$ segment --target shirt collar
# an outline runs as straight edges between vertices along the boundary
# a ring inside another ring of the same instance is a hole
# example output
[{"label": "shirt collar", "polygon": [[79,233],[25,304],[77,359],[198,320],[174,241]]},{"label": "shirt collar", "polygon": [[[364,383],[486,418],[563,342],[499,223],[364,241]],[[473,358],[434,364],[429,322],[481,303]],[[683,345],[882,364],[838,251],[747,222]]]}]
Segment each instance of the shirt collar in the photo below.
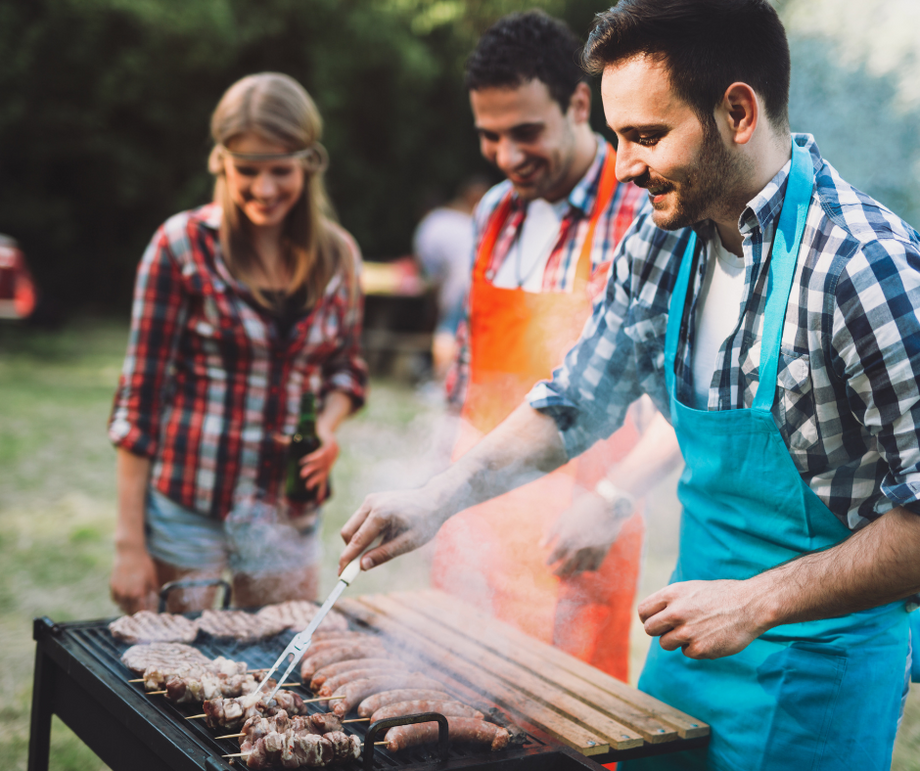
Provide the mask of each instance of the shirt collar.
[{"label": "shirt collar", "polygon": [[[748,203],[739,220],[739,229],[742,236],[746,236],[758,229],[765,231],[778,220],[782,209],[791,168],[791,158],[758,194]],[[813,136],[809,134],[793,134],[792,138],[794,142],[808,151],[816,162],[816,166],[820,164],[820,153]]]},{"label": "shirt collar", "polygon": [[218,203],[212,202],[201,207],[199,211],[200,220],[206,227],[219,232],[222,220],[222,208]]}]

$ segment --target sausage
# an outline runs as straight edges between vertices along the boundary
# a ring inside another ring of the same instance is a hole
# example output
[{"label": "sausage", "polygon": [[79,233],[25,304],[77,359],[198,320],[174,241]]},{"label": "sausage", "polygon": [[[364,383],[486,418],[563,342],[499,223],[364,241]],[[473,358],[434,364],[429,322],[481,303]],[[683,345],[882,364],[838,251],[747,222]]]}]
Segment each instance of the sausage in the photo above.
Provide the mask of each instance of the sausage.
[{"label": "sausage", "polygon": [[412,673],[398,673],[352,681],[340,687],[333,695],[345,697],[333,704],[332,712],[341,717],[348,713],[367,697],[379,692],[399,688],[417,688],[434,689],[441,687],[439,683],[418,672]]},{"label": "sausage", "polygon": [[[409,671],[406,665],[399,662],[387,662],[387,666],[371,666],[354,670],[350,670],[330,678],[322,685],[316,695],[326,697],[333,695],[339,688],[348,683],[357,680],[381,676],[395,675],[396,673]],[[364,661],[371,661],[370,658]]]},{"label": "sausage", "polygon": [[357,711],[360,717],[369,717],[382,707],[399,702],[418,700],[450,700],[451,696],[445,692],[440,690],[410,689],[396,689],[398,690],[383,691],[370,696],[360,703]]},{"label": "sausage", "polygon": [[405,669],[405,665],[398,660],[387,658],[362,658],[358,659],[351,659],[334,663],[322,668],[315,673],[310,682],[310,687],[313,692],[317,692],[321,686],[329,680],[343,673],[360,669],[373,668],[383,669],[389,667],[395,670],[400,669]]},{"label": "sausage", "polygon": [[482,713],[472,707],[454,700],[438,700],[421,699],[409,701],[398,702],[379,708],[370,718],[371,723],[388,718],[427,712],[435,712],[447,716],[463,717],[480,719],[484,717]]},{"label": "sausage", "polygon": [[304,659],[301,668],[301,677],[303,682],[309,682],[316,671],[330,664],[346,660],[364,658],[375,658],[386,657],[386,652],[380,643],[373,643],[363,642],[352,644],[337,646],[313,652],[309,651],[309,655]]},{"label": "sausage", "polygon": [[379,637],[374,634],[368,634],[365,632],[331,632],[326,635],[315,634],[310,639],[310,650],[318,650],[321,648],[328,648],[334,645],[353,645],[356,643],[368,642],[382,644]]},{"label": "sausage", "polygon": [[[459,717],[447,717],[450,739],[454,741],[482,744],[488,744],[492,752],[502,749],[508,744],[510,736],[507,730],[497,725],[473,718]],[[428,722],[417,724],[394,727],[388,730],[385,737],[387,750],[396,751],[421,744],[438,741],[438,722]]]}]

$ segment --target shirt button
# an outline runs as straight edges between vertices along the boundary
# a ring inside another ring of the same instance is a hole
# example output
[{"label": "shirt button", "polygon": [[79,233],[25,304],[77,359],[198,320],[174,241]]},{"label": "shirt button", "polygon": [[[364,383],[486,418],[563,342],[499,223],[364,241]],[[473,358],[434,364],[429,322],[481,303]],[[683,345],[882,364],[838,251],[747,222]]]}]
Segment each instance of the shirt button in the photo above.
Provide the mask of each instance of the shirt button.
[{"label": "shirt button", "polygon": [[490,269],[486,271],[485,276],[489,281],[493,280],[495,275],[495,271],[492,269]]}]

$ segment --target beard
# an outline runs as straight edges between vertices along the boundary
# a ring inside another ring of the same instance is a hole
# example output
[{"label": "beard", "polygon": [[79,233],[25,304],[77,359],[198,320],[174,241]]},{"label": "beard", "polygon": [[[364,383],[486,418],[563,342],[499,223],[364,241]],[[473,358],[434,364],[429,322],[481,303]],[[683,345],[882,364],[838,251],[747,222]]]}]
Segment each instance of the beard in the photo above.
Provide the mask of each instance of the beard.
[{"label": "beard", "polygon": [[658,227],[667,230],[675,230],[691,226],[707,219],[720,219],[727,215],[738,217],[747,202],[745,179],[749,173],[749,161],[742,156],[734,156],[727,150],[714,126],[704,124],[704,137],[695,165],[683,182],[671,182],[662,178],[654,179],[648,171],[634,182],[640,187],[665,188],[665,192],[673,194],[673,204],[664,210],[654,209],[653,220]]}]

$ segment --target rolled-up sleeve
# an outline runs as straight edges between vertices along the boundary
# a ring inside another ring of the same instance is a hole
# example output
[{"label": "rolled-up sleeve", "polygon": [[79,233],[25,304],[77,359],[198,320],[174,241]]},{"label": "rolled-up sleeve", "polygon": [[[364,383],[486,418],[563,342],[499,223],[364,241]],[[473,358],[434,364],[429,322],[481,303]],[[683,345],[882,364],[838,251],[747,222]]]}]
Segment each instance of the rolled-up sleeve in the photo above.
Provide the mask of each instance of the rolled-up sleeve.
[{"label": "rolled-up sleeve", "polygon": [[920,251],[893,238],[868,243],[847,261],[836,286],[831,356],[835,371],[845,380],[851,412],[876,440],[878,452],[885,466],[880,490],[893,503],[920,515]]},{"label": "rolled-up sleeve", "polygon": [[128,347],[108,426],[109,438],[114,444],[135,454],[151,458],[156,455],[159,438],[159,422],[167,392],[168,381],[186,310],[181,269],[170,250],[166,233],[160,229],[144,253],[138,269],[133,300]]}]

